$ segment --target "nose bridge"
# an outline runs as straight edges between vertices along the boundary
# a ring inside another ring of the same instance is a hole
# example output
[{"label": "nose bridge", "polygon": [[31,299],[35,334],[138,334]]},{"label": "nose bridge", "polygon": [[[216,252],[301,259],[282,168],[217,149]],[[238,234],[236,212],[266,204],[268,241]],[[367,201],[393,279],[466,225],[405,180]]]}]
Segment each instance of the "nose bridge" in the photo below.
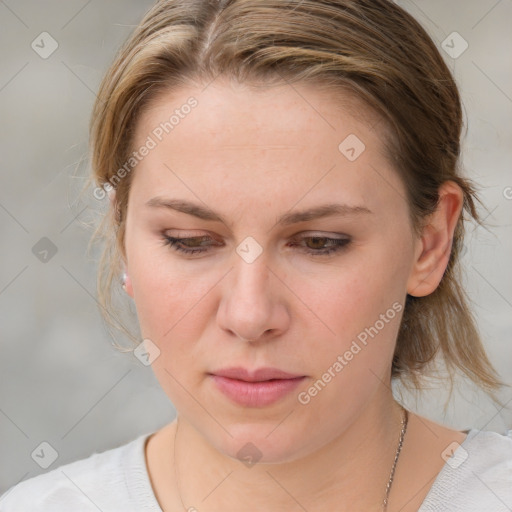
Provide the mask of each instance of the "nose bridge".
[{"label": "nose bridge", "polygon": [[222,328],[226,329],[246,340],[258,339],[268,330],[279,330],[283,328],[286,316],[279,298],[271,272],[268,266],[269,262],[266,254],[262,251],[255,257],[254,248],[241,243],[233,257],[233,269],[224,287],[219,312],[219,322]]},{"label": "nose bridge", "polygon": [[253,260],[244,258],[238,254],[240,246],[234,259],[234,270],[232,274],[232,283],[233,297],[241,305],[246,305],[250,307],[256,306],[260,309],[267,304],[270,298],[269,274],[268,259],[265,255],[261,254]]}]

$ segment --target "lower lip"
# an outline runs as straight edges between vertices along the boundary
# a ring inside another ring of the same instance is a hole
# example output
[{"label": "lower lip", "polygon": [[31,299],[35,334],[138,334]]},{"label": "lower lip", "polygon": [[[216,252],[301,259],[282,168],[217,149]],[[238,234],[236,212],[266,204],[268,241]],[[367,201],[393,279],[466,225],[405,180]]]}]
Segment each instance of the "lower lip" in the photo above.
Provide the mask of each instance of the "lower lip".
[{"label": "lower lip", "polygon": [[215,375],[211,375],[218,389],[222,392],[229,398],[240,405],[250,407],[261,407],[269,405],[276,402],[293,391],[306,377],[300,377],[289,379],[279,379],[267,381],[255,382],[248,382]]}]

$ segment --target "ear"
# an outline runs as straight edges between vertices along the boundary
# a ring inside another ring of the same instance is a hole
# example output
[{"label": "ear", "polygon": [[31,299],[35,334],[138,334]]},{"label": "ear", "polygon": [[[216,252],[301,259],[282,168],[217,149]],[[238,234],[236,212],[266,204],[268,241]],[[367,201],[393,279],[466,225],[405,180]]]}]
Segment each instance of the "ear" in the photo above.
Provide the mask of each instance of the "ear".
[{"label": "ear", "polygon": [[134,297],[133,290],[133,288],[128,270],[126,267],[124,274],[124,281],[123,288],[128,295],[132,298]]},{"label": "ear", "polygon": [[[128,264],[123,257],[124,268],[123,277],[123,282],[122,284],[123,288],[128,295],[133,298],[133,289],[128,269]],[[116,191],[113,187],[108,190],[108,196],[110,201],[110,205],[114,210],[114,212],[117,207],[116,202]]]},{"label": "ear", "polygon": [[407,294],[418,297],[429,295],[435,291],[443,276],[450,257],[454,231],[461,213],[463,204],[463,191],[454,181],[445,181],[439,189],[439,201],[436,210],[428,216],[420,238],[416,241],[415,259],[407,285]]}]

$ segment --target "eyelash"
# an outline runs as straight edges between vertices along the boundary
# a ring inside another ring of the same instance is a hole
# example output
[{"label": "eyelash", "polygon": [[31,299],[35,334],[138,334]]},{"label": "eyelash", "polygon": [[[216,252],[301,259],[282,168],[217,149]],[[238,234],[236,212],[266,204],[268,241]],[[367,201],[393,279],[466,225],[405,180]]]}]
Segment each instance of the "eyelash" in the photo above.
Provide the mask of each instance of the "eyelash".
[{"label": "eyelash", "polygon": [[[349,238],[331,238],[323,236],[307,236],[300,238],[300,241],[316,239],[325,240],[326,245],[328,243],[334,244],[327,248],[319,250],[311,249],[305,249],[304,252],[314,256],[325,256],[340,252],[347,248],[347,247],[351,241]],[[184,253],[189,255],[206,252],[209,249],[192,248],[184,248],[179,245],[188,240],[211,240],[211,237],[205,236],[201,236],[185,238],[177,238],[164,235],[163,240],[164,245],[170,246],[173,250]]]}]

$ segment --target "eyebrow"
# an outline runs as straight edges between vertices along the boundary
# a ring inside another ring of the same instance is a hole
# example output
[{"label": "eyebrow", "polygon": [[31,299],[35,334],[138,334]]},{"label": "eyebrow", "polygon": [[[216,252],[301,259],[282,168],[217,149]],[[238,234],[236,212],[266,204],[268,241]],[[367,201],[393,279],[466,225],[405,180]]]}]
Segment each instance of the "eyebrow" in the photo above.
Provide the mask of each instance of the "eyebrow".
[{"label": "eyebrow", "polygon": [[[364,206],[352,206],[344,204],[330,203],[296,212],[285,213],[277,220],[276,224],[283,226],[330,216],[350,216],[364,214],[370,214],[374,213]],[[164,208],[180,212],[191,215],[203,220],[220,222],[228,226],[230,225],[223,217],[207,207],[191,202],[184,200],[158,197],[154,197],[146,202],[146,206],[154,208]]]}]

